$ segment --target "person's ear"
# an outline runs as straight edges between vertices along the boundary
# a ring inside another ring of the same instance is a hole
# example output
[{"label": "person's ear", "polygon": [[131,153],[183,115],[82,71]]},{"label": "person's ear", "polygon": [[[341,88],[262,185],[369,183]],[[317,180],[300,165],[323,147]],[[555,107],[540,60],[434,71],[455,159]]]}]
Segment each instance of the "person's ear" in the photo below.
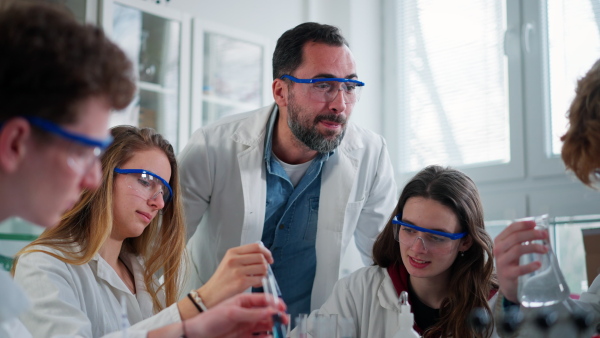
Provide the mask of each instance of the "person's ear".
[{"label": "person's ear", "polygon": [[463,251],[462,252],[466,251],[472,246],[473,242],[472,236],[468,235],[461,239],[461,243],[459,247],[459,251]]},{"label": "person's ear", "polygon": [[13,172],[19,169],[20,164],[25,156],[27,149],[28,142],[32,135],[30,125],[24,118],[14,118],[5,122],[0,129],[0,169],[4,172]]},{"label": "person's ear", "polygon": [[287,83],[282,79],[275,79],[272,84],[272,90],[274,99],[276,103],[279,107],[283,107],[287,106],[288,88]]}]

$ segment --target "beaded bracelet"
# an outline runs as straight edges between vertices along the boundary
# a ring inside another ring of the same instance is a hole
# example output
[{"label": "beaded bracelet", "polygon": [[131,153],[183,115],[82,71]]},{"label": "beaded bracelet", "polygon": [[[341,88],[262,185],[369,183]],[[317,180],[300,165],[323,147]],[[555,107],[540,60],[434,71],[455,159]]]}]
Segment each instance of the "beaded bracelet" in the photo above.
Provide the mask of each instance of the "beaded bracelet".
[{"label": "beaded bracelet", "polygon": [[188,295],[188,296],[196,306],[198,308],[199,312],[202,312],[207,311],[207,308],[203,302],[200,296],[196,290],[192,290]]}]

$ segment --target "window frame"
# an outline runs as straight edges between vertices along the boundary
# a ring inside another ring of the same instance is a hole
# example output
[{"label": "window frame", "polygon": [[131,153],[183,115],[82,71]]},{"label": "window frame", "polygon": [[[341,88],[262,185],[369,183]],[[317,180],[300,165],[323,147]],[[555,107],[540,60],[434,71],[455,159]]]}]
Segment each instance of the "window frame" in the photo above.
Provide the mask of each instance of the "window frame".
[{"label": "window frame", "polygon": [[[519,0],[506,0],[507,26],[504,42],[504,48],[507,59],[509,123],[510,133],[510,162],[500,164],[485,164],[456,167],[469,175],[475,182],[491,182],[523,178],[525,177],[525,159],[523,129],[523,111],[524,106],[522,84],[522,67],[520,35]],[[388,140],[397,140],[397,126],[403,123],[403,109],[396,108],[404,102],[403,97],[406,93],[402,91],[403,81],[402,76],[388,76],[383,78],[384,84],[384,111],[389,113],[383,115],[383,129],[384,137]],[[402,1],[384,0],[384,27],[383,31],[386,44],[384,44],[384,63],[386,67],[386,73],[398,74],[402,63],[402,47],[398,42],[396,35],[397,30],[395,23],[401,18],[397,18],[397,14],[404,4]],[[388,141],[391,160],[396,164],[400,162],[400,146],[398,142]],[[395,165],[397,183],[402,183],[410,179],[417,172],[399,172],[399,166]],[[398,112],[392,115],[389,112]]]}]

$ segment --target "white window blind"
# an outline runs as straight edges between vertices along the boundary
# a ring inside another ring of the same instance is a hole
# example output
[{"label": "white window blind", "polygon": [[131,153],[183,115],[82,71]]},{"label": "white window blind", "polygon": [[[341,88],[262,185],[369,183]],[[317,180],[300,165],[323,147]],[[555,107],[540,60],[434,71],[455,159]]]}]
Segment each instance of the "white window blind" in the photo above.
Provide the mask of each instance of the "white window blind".
[{"label": "white window blind", "polygon": [[504,1],[475,0],[436,1],[432,0],[403,0],[397,7],[398,12],[396,18],[398,67],[397,75],[400,91],[397,100],[398,127],[396,137],[400,172],[414,172],[430,164],[450,165],[456,167],[470,167],[511,162],[510,143],[507,61],[504,52],[503,44],[506,27],[506,10]]},{"label": "white window blind", "polygon": [[551,134],[552,155],[560,154],[562,143],[559,138],[566,132],[567,121],[565,115],[575,94],[575,87],[578,79],[582,77],[600,56],[600,3],[596,0],[547,0],[547,14],[549,61],[550,98],[549,96],[551,116]]}]

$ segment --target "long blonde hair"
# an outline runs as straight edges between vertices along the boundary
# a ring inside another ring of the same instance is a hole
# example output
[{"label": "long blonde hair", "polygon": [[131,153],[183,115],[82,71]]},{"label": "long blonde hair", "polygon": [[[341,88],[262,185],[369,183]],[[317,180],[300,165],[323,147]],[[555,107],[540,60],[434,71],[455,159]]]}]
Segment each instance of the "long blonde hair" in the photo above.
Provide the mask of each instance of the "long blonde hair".
[{"label": "long blonde hair", "polygon": [[[113,196],[114,168],[122,165],[134,156],[137,152],[154,148],[162,150],[168,158],[171,168],[171,176],[169,182],[173,191],[172,199],[162,210],[162,216],[155,217],[139,237],[125,239],[123,249],[142,257],[145,263],[144,280],[147,291],[152,297],[155,313],[177,301],[180,288],[185,246],[185,228],[177,164],[172,145],[150,127],[141,129],[130,126],[118,126],[110,130],[115,140],[101,157],[102,169],[102,183],[97,190],[83,192],[80,200],[70,211],[65,214],[57,227],[47,230],[37,239],[17,253],[16,257],[29,252],[44,252],[68,264],[79,265],[88,263],[97,253],[111,233],[113,222]],[[44,250],[41,246],[52,248],[62,253],[64,257]],[[158,272],[164,275],[164,282],[156,287],[158,282],[155,277]],[[158,296],[159,290],[164,290],[166,304],[162,304]],[[73,252],[73,248],[78,246],[80,250]],[[16,259],[13,271],[19,263]]]}]

